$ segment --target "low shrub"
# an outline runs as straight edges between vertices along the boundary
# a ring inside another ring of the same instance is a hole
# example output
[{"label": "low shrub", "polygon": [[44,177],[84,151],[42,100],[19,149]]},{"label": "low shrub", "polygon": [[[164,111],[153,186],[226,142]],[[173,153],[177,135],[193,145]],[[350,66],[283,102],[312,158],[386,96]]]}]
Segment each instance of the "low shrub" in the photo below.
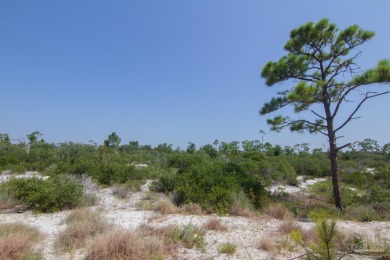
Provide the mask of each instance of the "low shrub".
[{"label": "low shrub", "polygon": [[83,195],[83,189],[82,185],[64,175],[58,175],[45,180],[33,177],[35,178],[24,179],[26,178],[12,179],[4,184],[7,191],[11,197],[29,206],[34,212],[53,212],[65,209],[75,208],[78,204]]},{"label": "low shrub", "polygon": [[263,187],[257,177],[244,173],[238,165],[231,163],[222,163],[216,161],[212,162],[205,162],[193,166],[188,171],[176,175],[174,187],[175,191],[178,196],[178,204],[196,203],[202,206],[205,211],[210,213],[225,214],[229,212],[234,200],[234,194],[245,194],[246,200],[256,208],[260,208],[266,205],[269,201],[268,193]]},{"label": "low shrub", "polygon": [[341,213],[337,208],[333,207],[324,207],[318,206],[320,207],[315,207],[310,209],[308,214],[308,218],[314,221],[325,219],[335,219],[339,218]]},{"label": "low shrub", "polygon": [[205,238],[204,239],[205,233],[204,228],[200,228],[195,226],[190,223],[180,228],[180,227],[176,226],[172,238],[174,242],[183,244],[186,248],[190,249],[194,247],[195,247],[200,250],[203,251],[206,245]]},{"label": "low shrub", "polygon": [[372,221],[379,220],[379,217],[377,213],[371,206],[360,205],[358,206],[351,206],[345,209],[344,217],[345,217],[349,219],[356,220],[363,222],[368,222]]},{"label": "low shrub", "polygon": [[237,245],[234,244],[229,242],[225,242],[227,243],[223,243],[219,246],[218,251],[219,253],[232,255],[236,253],[237,249]]},{"label": "low shrub", "polygon": [[[332,184],[330,180],[319,182],[318,182],[311,186],[310,189],[315,195],[324,197],[330,203],[334,203],[334,199],[333,190]],[[343,204],[346,206],[355,205],[361,203],[362,199],[362,198],[358,193],[355,188],[342,184],[340,188],[343,200]]]}]

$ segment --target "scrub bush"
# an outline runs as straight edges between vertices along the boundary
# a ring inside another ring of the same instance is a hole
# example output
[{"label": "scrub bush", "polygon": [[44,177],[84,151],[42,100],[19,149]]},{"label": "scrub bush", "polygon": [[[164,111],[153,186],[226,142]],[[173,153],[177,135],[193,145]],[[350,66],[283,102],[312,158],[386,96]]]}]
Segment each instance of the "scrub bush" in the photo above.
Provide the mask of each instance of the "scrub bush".
[{"label": "scrub bush", "polygon": [[11,197],[27,205],[35,212],[53,212],[76,207],[83,195],[83,189],[82,185],[64,175],[58,175],[45,180],[37,178],[25,178],[13,179],[2,185],[5,185],[5,189]]}]

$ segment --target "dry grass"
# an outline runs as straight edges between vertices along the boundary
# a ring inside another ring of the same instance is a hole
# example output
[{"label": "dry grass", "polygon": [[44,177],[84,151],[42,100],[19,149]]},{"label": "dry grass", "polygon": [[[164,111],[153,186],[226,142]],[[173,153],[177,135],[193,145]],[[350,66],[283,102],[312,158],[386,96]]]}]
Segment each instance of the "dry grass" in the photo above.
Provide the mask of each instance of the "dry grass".
[{"label": "dry grass", "polygon": [[96,238],[91,246],[88,251],[87,260],[97,260],[120,259],[136,260],[141,259],[162,259],[164,255],[164,250],[163,245],[158,239],[153,239],[143,240],[137,237],[134,233],[127,231],[118,230],[110,234],[103,234]]},{"label": "dry grass", "polygon": [[273,239],[267,238],[262,238],[259,242],[258,249],[260,249],[269,252],[274,252],[276,248]]},{"label": "dry grass", "polygon": [[17,223],[10,224],[0,224],[0,259],[4,260],[19,259],[38,259],[43,257],[38,253],[33,250],[33,246],[42,239],[42,236],[38,230],[32,227],[23,224]]},{"label": "dry grass", "polygon": [[58,252],[68,252],[85,246],[88,239],[91,239],[97,235],[102,233],[108,230],[108,225],[105,219],[104,220],[98,212],[87,209],[77,209],[69,215],[65,221],[68,225],[66,229],[59,233],[54,243],[55,247]]},{"label": "dry grass", "polygon": [[95,193],[85,192],[84,192],[83,196],[80,201],[77,207],[79,208],[86,207],[90,207],[96,205],[98,199]]},{"label": "dry grass", "polygon": [[214,218],[212,219],[211,219],[205,224],[205,228],[209,230],[220,231],[225,232],[223,231],[227,231],[227,226],[226,226],[222,224],[220,219]]},{"label": "dry grass", "polygon": [[115,184],[117,185],[114,185],[112,189],[113,195],[122,199],[125,199],[127,196],[129,192],[129,189],[123,185]]},{"label": "dry grass", "polygon": [[153,227],[148,225],[142,224],[139,228],[139,230],[143,236],[152,237],[157,237],[161,240],[167,241],[169,238],[173,237],[173,235],[175,231],[176,226],[172,225],[170,225],[163,227]]},{"label": "dry grass", "polygon": [[143,210],[152,211],[155,209],[157,202],[159,198],[157,194],[155,193],[149,192],[147,193],[146,193],[144,197],[136,204],[136,208],[139,210]]},{"label": "dry grass", "polygon": [[253,217],[257,215],[252,209],[244,205],[244,206],[238,203],[233,203],[230,207],[229,213],[234,216],[252,217]]},{"label": "dry grass", "polygon": [[316,232],[315,228],[307,229],[309,230],[300,228],[300,230],[302,238],[303,241],[308,244],[318,244],[319,242],[318,236]]},{"label": "dry grass", "polygon": [[295,221],[291,221],[291,220],[289,221],[285,221],[279,224],[278,227],[278,232],[283,235],[288,235],[293,231],[297,231],[297,230],[301,231],[301,229],[297,222]]},{"label": "dry grass", "polygon": [[267,207],[263,209],[263,213],[264,213],[274,218],[282,220],[289,220],[293,219],[293,215],[286,207],[279,203],[275,203],[277,204],[271,204]]},{"label": "dry grass", "polygon": [[162,214],[173,214],[177,212],[178,212],[178,207],[175,206],[170,200],[166,199],[163,199],[158,201],[154,209],[155,212],[159,212]]},{"label": "dry grass", "polygon": [[297,246],[295,242],[294,242],[290,236],[285,236],[281,238],[277,241],[277,249],[280,251],[284,250],[289,252],[293,252],[297,250]]},{"label": "dry grass", "polygon": [[164,241],[165,245],[169,248],[173,249],[175,247],[172,245],[176,245],[180,244],[187,248],[193,248],[194,246],[201,250],[203,250],[206,245],[204,238],[205,234],[205,229],[195,226],[190,223],[184,226],[180,227],[176,225],[170,225],[163,227],[158,228],[147,225],[141,225],[139,229],[142,235],[146,237],[157,237],[160,241]]},{"label": "dry grass", "polygon": [[188,203],[190,204],[186,204],[180,207],[180,213],[195,215],[202,215],[204,213],[201,206],[199,204],[193,203]]}]

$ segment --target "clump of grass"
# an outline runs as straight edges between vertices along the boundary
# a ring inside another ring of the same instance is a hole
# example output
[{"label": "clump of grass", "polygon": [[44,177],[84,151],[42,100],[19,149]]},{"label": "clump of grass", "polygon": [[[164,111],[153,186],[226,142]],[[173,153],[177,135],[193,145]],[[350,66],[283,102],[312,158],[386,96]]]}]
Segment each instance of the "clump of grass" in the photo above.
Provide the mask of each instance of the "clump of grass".
[{"label": "clump of grass", "polygon": [[234,204],[230,205],[229,213],[234,216],[250,217],[254,217],[256,214],[251,208],[246,207],[239,204]]},{"label": "clump of grass", "polygon": [[222,231],[227,231],[227,226],[226,226],[222,224],[220,219],[214,218],[212,219],[211,219],[205,224],[205,228],[209,230]]},{"label": "clump of grass", "polygon": [[277,241],[277,248],[279,251],[284,250],[290,252],[291,252],[295,251],[297,247],[295,242],[294,242],[290,236],[285,236],[281,238]]},{"label": "clump of grass", "polygon": [[181,227],[182,228],[176,226],[176,227],[173,234],[173,240],[181,243],[187,248],[193,248],[194,246],[198,249],[203,251],[206,245],[205,238],[204,239],[205,233],[204,229],[198,227],[191,224],[191,223]]},{"label": "clump of grass", "polygon": [[136,204],[136,208],[140,210],[144,210],[151,211],[155,209],[158,199],[158,195],[154,193],[150,192],[149,192]]},{"label": "clump of grass", "polygon": [[153,236],[158,237],[162,240],[168,245],[173,244],[180,244],[189,249],[195,247],[198,249],[203,251],[206,245],[205,238],[204,239],[205,233],[205,229],[194,226],[191,223],[181,227],[176,225],[169,225],[165,227],[156,228],[146,225],[142,225],[140,228],[141,233],[145,236]]},{"label": "clump of grass", "polygon": [[141,186],[145,184],[146,182],[146,180],[128,180],[126,183],[127,188],[132,192],[137,192],[141,191]]},{"label": "clump of grass", "polygon": [[172,214],[177,212],[178,210],[178,209],[170,200],[166,199],[163,199],[158,201],[154,209],[155,212],[159,212],[162,214]]},{"label": "clump of grass", "polygon": [[301,231],[301,229],[297,222],[295,221],[291,221],[285,221],[279,224],[278,227],[278,232],[284,235],[288,235],[289,234],[293,231],[297,231],[297,230]]},{"label": "clump of grass", "polygon": [[129,189],[126,187],[122,185],[116,184],[112,189],[113,195],[118,197],[122,199],[125,199],[127,196],[129,192]]},{"label": "clump of grass", "polygon": [[201,215],[203,214],[203,210],[201,206],[198,204],[194,203],[190,202],[192,203],[182,205],[180,208],[180,212],[182,213],[194,215]]},{"label": "clump of grass", "polygon": [[252,203],[249,200],[244,193],[240,192],[241,193],[233,193],[230,197],[230,204],[229,213],[232,215],[236,216],[253,217],[255,214]]},{"label": "clump of grass", "polygon": [[34,251],[33,246],[37,243],[42,239],[42,235],[37,229],[24,224],[18,223],[14,223],[10,224],[0,224],[0,259],[43,259],[43,256],[38,252]]},{"label": "clump of grass", "polygon": [[237,245],[234,244],[229,242],[225,242],[227,243],[223,243],[219,246],[218,251],[219,253],[232,255],[236,253],[237,249]]},{"label": "clump of grass", "polygon": [[271,204],[267,207],[263,209],[263,212],[268,215],[274,218],[282,220],[289,220],[293,219],[293,215],[286,207],[279,203],[274,203],[276,204]]},{"label": "clump of grass", "polygon": [[275,245],[273,240],[269,238],[262,238],[259,242],[258,249],[265,250],[263,251],[271,252],[275,251]]},{"label": "clump of grass", "polygon": [[118,230],[114,232],[109,234],[103,234],[97,237],[88,250],[87,259],[101,260],[112,259],[126,259],[130,260],[147,259],[163,259],[164,251],[163,244],[159,241],[155,239],[143,240],[138,237],[133,233],[128,231]]},{"label": "clump of grass", "polygon": [[65,222],[68,225],[66,229],[59,233],[54,243],[55,247],[58,252],[68,252],[85,246],[88,239],[91,239],[97,235],[103,233],[107,231],[109,226],[106,221],[98,212],[87,209],[77,209],[69,215]]},{"label": "clump of grass", "polygon": [[85,192],[84,193],[84,194],[80,200],[79,204],[78,205],[79,208],[86,207],[90,207],[96,205],[98,199],[95,193]]}]

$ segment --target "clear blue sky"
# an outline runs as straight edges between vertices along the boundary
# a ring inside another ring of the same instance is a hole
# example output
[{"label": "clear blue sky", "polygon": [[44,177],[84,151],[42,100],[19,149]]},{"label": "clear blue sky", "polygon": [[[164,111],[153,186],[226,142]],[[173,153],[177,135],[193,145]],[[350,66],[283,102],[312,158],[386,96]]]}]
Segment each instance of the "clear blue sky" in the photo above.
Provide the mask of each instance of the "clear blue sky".
[{"label": "clear blue sky", "polygon": [[[141,144],[157,145],[164,142],[185,148],[188,142],[194,142],[199,146],[213,142],[215,138],[226,142],[260,139],[259,129],[266,130],[265,140],[282,146],[308,142],[318,148],[327,143],[324,136],[292,133],[286,131],[270,134],[265,117],[261,117],[258,112],[262,105],[275,95],[275,89],[266,87],[264,81],[259,74],[262,67],[268,60],[276,60],[284,54],[283,47],[288,38],[290,30],[307,22],[327,17],[341,28],[354,24],[376,32],[376,36],[362,48],[362,55],[358,62],[362,69],[367,69],[375,65],[378,60],[390,57],[390,22],[389,17],[390,1],[342,1],[338,0],[324,1],[303,0],[297,1],[240,1],[232,0],[198,1],[127,1],[123,0],[109,1],[92,0],[76,1],[0,1],[0,132],[9,134],[11,138],[22,138],[36,130],[42,132],[45,141],[57,143],[67,141],[84,142],[93,140],[99,144],[114,130],[122,139],[122,143],[137,139]],[[362,118],[351,123],[345,130],[341,143],[369,138],[378,140],[382,145],[390,142],[390,94],[367,102],[359,114]]]}]

